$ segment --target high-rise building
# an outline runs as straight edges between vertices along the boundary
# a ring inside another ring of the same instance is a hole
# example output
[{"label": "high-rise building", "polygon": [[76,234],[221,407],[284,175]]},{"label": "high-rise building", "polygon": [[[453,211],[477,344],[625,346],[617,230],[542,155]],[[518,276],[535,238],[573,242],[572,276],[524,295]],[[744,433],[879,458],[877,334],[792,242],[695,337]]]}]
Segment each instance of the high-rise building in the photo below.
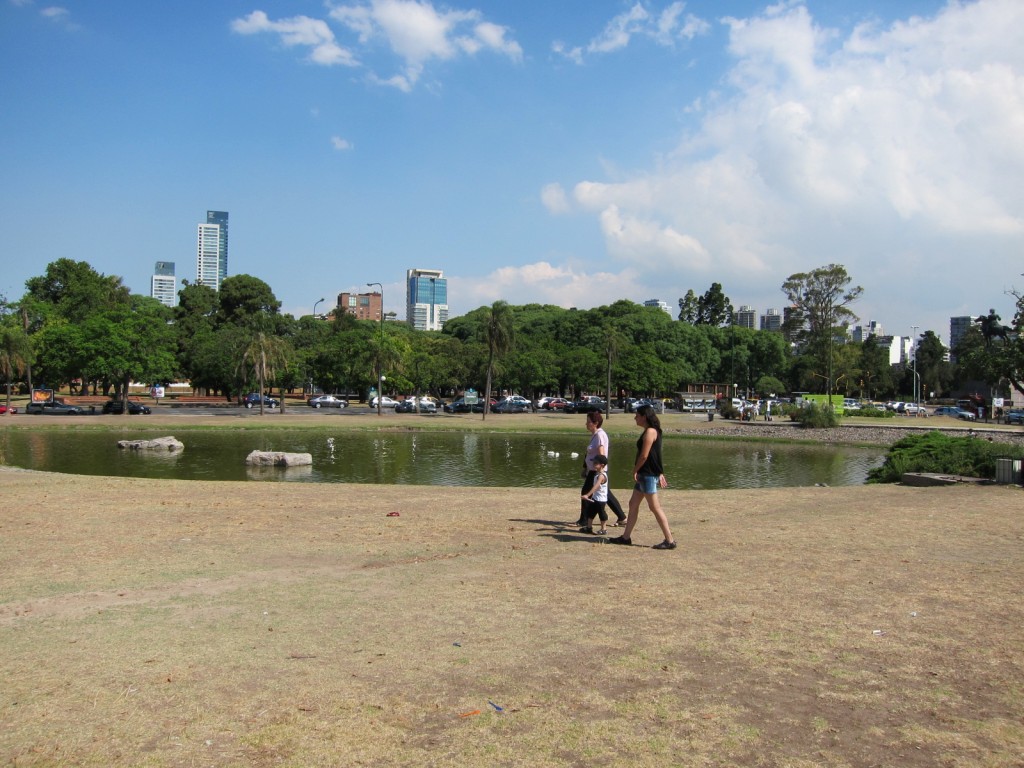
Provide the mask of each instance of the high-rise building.
[{"label": "high-rise building", "polygon": [[774,308],[769,308],[760,318],[760,330],[765,331],[773,331],[778,332],[782,330],[782,316],[778,309]]},{"label": "high-rise building", "polygon": [[219,290],[220,284],[227,275],[228,263],[228,213],[219,211],[207,211],[207,221],[198,225],[197,252],[197,283]]},{"label": "high-rise building", "polygon": [[971,316],[950,317],[950,334],[949,336],[950,362],[956,362],[956,357],[955,350],[964,335],[974,322],[974,318]]},{"label": "high-rise building", "polygon": [[407,288],[406,305],[407,321],[415,330],[441,330],[448,319],[447,282],[441,270],[417,269],[408,269],[407,274]]},{"label": "high-rise building", "polygon": [[380,322],[383,311],[383,295],[379,292],[355,294],[344,292],[338,295],[337,310],[352,315],[358,319]]},{"label": "high-rise building", "polygon": [[852,341],[856,343],[861,343],[866,340],[869,336],[873,335],[877,337],[883,336],[884,332],[881,323],[872,320],[865,326],[858,325],[854,327],[852,333]]},{"label": "high-rise building", "polygon": [[643,306],[648,307],[656,307],[666,312],[671,316],[672,314],[670,306],[664,300],[656,299],[648,299],[643,302]]},{"label": "high-rise building", "polygon": [[151,279],[151,291],[150,296],[169,307],[177,306],[177,287],[175,273],[175,262],[156,261],[154,273]]},{"label": "high-rise building", "polygon": [[734,315],[733,325],[746,328],[754,329],[757,316],[756,310],[748,305],[741,305]]}]

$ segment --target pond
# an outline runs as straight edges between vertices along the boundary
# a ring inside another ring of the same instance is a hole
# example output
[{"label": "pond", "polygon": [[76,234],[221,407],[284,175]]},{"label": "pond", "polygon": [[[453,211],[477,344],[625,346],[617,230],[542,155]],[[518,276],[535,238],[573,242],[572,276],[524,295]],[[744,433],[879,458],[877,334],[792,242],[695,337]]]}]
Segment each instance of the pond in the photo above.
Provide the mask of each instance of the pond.
[{"label": "pond", "polygon": [[[175,454],[128,451],[117,448],[118,439],[155,438],[154,433],[8,430],[0,433],[0,464],[45,471],[144,478],[212,480],[242,480],[498,487],[571,487],[580,482],[579,474],[588,436],[413,432],[382,433],[320,430],[188,431],[179,437],[186,449]],[[664,440],[663,453],[671,488],[705,489],[856,485],[865,482],[868,470],[880,465],[886,456],[883,448],[846,447],[674,439]],[[243,462],[252,449],[311,453],[314,465],[294,468],[251,468]],[[630,489],[634,440],[612,438],[610,478],[612,489]]]}]

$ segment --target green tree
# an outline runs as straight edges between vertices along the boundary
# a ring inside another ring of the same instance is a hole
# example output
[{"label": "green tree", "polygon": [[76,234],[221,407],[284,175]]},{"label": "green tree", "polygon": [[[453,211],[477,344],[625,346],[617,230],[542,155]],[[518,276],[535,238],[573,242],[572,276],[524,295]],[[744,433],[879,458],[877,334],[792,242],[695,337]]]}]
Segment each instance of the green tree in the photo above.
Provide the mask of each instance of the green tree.
[{"label": "green tree", "polygon": [[4,377],[6,388],[5,404],[10,408],[12,384],[15,378],[24,374],[32,364],[34,356],[31,340],[25,331],[17,314],[7,312],[9,305],[3,300],[0,304],[0,309],[3,313],[0,317],[0,372]]},{"label": "green tree", "polygon": [[937,335],[933,331],[929,330],[921,335],[916,347],[915,356],[917,373],[920,377],[921,391],[926,398],[928,394],[934,392],[938,397],[949,391],[952,380],[952,366],[946,359],[946,349]]},{"label": "green tree", "polygon": [[873,334],[858,345],[859,357],[855,373],[854,391],[858,392],[860,397],[874,399],[882,393],[893,393],[892,371],[887,350],[879,345],[877,337]]},{"label": "green tree", "polygon": [[830,264],[805,273],[795,273],[785,280],[781,288],[792,309],[784,329],[789,337],[797,343],[802,353],[816,358],[819,368],[827,371],[825,384],[830,406],[834,382],[834,349],[838,339],[846,339],[849,323],[856,319],[856,315],[847,307],[864,292],[860,286],[850,287],[851,279],[842,265]]},{"label": "green tree", "polygon": [[485,314],[485,323],[483,329],[483,339],[487,347],[487,360],[485,398],[482,417],[485,419],[489,410],[492,382],[496,365],[510,350],[514,342],[514,335],[513,314],[510,306],[507,302],[499,300],[493,303]]},{"label": "green tree", "polygon": [[693,290],[689,289],[684,297],[679,299],[678,303],[680,311],[678,317],[679,321],[693,325],[697,323],[699,317],[700,309],[698,300]]},{"label": "green tree", "polygon": [[222,282],[218,294],[219,307],[218,314],[219,322],[242,326],[266,328],[266,319],[279,313],[280,303],[267,283],[253,276],[243,274],[225,278]]},{"label": "green tree", "polygon": [[[273,381],[278,372],[286,366],[291,351],[289,345],[283,339],[269,335],[262,331],[256,331],[242,350],[239,366],[243,369],[251,369],[257,380],[260,396],[260,415],[264,413],[263,396],[266,392],[265,385],[268,381]],[[285,412],[284,397],[281,401],[281,413]]]},{"label": "green tree", "polygon": [[728,298],[724,294],[720,283],[715,282],[703,296],[697,301],[697,323],[705,325],[722,326],[730,324],[733,318],[733,307]]}]

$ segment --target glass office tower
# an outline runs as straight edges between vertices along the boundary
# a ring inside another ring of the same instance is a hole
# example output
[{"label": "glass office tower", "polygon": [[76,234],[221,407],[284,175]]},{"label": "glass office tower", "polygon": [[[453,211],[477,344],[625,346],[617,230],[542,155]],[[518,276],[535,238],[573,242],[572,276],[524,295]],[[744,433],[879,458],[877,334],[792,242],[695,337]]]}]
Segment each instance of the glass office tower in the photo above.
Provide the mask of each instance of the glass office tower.
[{"label": "glass office tower", "polygon": [[228,265],[228,213],[220,211],[207,211],[207,223],[198,225],[197,262],[197,283],[219,290],[220,284],[227,275]]},{"label": "glass office tower", "polygon": [[440,270],[410,269],[407,272],[407,321],[415,330],[441,330],[448,318],[447,281]]}]

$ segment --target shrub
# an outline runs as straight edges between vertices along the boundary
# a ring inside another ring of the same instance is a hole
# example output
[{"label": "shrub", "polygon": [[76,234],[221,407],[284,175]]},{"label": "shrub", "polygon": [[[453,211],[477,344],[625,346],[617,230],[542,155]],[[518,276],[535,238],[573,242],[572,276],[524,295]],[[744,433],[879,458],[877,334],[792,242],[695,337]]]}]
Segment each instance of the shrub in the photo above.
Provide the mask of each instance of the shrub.
[{"label": "shrub", "polygon": [[864,408],[851,414],[861,417],[878,418],[895,418],[895,412],[882,408]]},{"label": "shrub", "polygon": [[991,479],[995,477],[995,459],[1002,457],[1021,458],[1024,454],[1024,448],[994,443],[974,437],[954,437],[945,435],[937,431],[922,434],[908,435],[892,445],[883,465],[868,472],[867,483],[899,482],[904,473],[913,472],[948,474]]},{"label": "shrub", "polygon": [[738,419],[740,414],[738,409],[734,407],[730,401],[723,401],[720,407],[720,414],[723,419]]},{"label": "shrub", "polygon": [[804,407],[798,408],[790,414],[791,419],[799,423],[804,428],[830,428],[839,426],[839,418],[833,409],[827,406],[820,406],[815,403],[810,403]]}]

